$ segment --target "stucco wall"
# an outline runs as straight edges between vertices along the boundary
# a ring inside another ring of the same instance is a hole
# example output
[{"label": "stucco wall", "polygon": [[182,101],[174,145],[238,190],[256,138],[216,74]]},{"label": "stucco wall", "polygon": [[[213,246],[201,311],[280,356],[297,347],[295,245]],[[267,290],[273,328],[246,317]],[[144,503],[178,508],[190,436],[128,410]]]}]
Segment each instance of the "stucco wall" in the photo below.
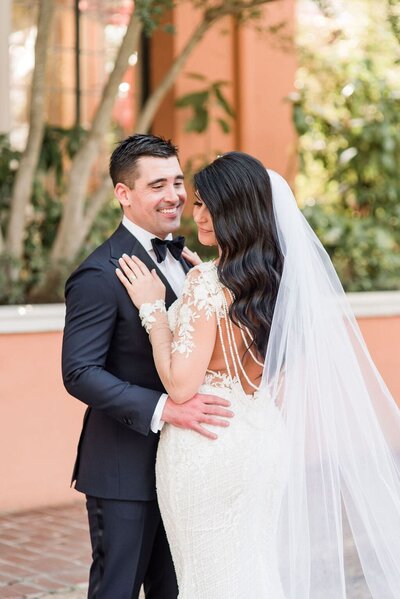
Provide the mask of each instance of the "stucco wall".
[{"label": "stucco wall", "polygon": [[0,420],[1,424],[0,447],[0,511],[25,509],[43,505],[60,504],[77,499],[78,493],[70,488],[69,484],[84,407],[81,403],[69,396],[63,387],[60,372],[60,352],[62,336],[61,332],[36,333],[0,334]]},{"label": "stucco wall", "polygon": [[[0,444],[0,511],[17,510],[45,505],[54,505],[76,500],[80,495],[69,487],[69,483],[85,406],[67,394],[62,385],[60,370],[63,312],[63,306],[45,306],[28,309],[0,307],[0,421],[1,425]],[[356,311],[359,315],[359,323],[373,357],[391,391],[400,406],[400,293],[388,294],[352,294],[351,300]]]},{"label": "stucco wall", "polygon": [[[275,169],[288,179],[293,180],[297,165],[296,138],[291,116],[291,106],[286,97],[293,91],[297,64],[297,58],[293,45],[287,42],[282,43],[282,38],[292,39],[296,24],[296,4],[294,0],[283,0],[260,8],[260,20],[240,28],[232,17],[224,17],[209,29],[190,55],[181,74],[157,114],[152,128],[155,133],[171,136],[180,149],[180,155],[183,166],[189,158],[193,160],[195,169],[215,158],[216,154],[235,149],[247,152],[257,157],[269,168]],[[151,45],[154,62],[152,66],[152,82],[154,86],[163,78],[173,59],[183,49],[201,16],[201,10],[195,11],[190,4],[181,2],[175,9],[172,17],[177,33],[173,36],[160,32],[153,36]],[[229,133],[223,133],[217,121],[218,117],[227,118],[215,102],[210,112],[210,121],[206,131],[201,134],[185,131],[186,124],[192,113],[191,108],[175,109],[174,101],[189,93],[202,90],[215,81],[225,81],[223,91],[234,109],[235,117],[229,120],[231,127]],[[267,32],[267,28],[284,24],[280,37]],[[204,81],[197,81],[188,75],[195,73],[204,76]]]}]

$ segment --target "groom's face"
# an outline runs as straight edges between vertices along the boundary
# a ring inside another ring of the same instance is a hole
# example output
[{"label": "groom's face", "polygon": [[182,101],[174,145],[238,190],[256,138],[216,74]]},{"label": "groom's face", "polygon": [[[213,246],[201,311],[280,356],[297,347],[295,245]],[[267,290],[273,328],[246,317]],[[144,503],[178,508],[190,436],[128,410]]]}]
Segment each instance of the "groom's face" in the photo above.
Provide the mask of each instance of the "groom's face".
[{"label": "groom's face", "polygon": [[124,213],[129,219],[144,229],[161,238],[176,230],[179,226],[182,212],[187,198],[184,182],[184,176],[177,158],[174,156],[166,158],[154,157],[141,157],[137,164],[137,171],[134,185],[132,189],[121,183],[116,186],[116,192],[123,207]]}]

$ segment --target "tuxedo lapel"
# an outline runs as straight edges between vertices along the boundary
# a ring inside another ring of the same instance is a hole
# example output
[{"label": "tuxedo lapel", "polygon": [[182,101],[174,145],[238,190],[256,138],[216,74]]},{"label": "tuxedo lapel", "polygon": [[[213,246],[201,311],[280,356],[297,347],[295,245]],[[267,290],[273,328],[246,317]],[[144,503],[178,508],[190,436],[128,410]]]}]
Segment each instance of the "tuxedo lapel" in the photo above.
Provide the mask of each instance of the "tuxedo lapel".
[{"label": "tuxedo lapel", "polygon": [[[118,259],[125,253],[130,256],[135,255],[151,270],[155,268],[158,275],[166,287],[166,303],[167,307],[177,299],[176,295],[167,279],[138,240],[128,231],[124,225],[120,224],[118,228],[110,238],[110,242],[111,256],[110,260],[112,264],[119,268]],[[190,269],[182,264],[185,273]]]},{"label": "tuxedo lapel", "polygon": [[125,253],[129,255],[133,254],[133,249],[138,242],[130,232],[121,224],[120,224],[118,228],[109,239],[110,249],[110,261],[117,267],[119,267],[118,259]]}]

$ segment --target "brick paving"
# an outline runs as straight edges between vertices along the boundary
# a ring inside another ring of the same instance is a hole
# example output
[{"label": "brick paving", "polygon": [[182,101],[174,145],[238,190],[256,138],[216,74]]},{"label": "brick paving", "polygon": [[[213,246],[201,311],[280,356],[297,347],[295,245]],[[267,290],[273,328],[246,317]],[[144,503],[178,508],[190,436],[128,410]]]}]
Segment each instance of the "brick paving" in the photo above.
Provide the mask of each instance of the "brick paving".
[{"label": "brick paving", "polygon": [[66,506],[54,507],[0,516],[0,598],[44,598],[62,591],[74,591],[67,596],[76,599],[86,597],[87,580],[90,561],[90,551],[85,506],[81,502]]},{"label": "brick paving", "polygon": [[[90,561],[90,551],[85,504],[81,501],[67,506],[52,507],[0,516],[0,598],[17,599],[85,599],[87,595],[87,580]],[[371,595],[366,588],[359,562],[352,546],[349,533],[345,540],[345,560],[350,570],[349,581],[347,599],[370,599]]]}]

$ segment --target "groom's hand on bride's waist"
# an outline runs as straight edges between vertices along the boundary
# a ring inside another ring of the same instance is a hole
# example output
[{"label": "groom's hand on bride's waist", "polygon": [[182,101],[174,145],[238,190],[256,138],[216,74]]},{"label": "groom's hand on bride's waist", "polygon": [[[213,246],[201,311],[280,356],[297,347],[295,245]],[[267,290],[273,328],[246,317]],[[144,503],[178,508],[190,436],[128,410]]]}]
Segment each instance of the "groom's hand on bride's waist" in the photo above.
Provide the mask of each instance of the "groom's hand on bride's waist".
[{"label": "groom's hand on bride's waist", "polygon": [[229,426],[229,419],[233,417],[233,413],[230,409],[230,402],[220,397],[202,394],[197,394],[183,404],[176,404],[168,397],[163,410],[162,419],[163,421],[178,427],[187,429],[191,429],[210,439],[217,439],[218,435],[206,429],[203,425],[209,425],[225,427]]}]

